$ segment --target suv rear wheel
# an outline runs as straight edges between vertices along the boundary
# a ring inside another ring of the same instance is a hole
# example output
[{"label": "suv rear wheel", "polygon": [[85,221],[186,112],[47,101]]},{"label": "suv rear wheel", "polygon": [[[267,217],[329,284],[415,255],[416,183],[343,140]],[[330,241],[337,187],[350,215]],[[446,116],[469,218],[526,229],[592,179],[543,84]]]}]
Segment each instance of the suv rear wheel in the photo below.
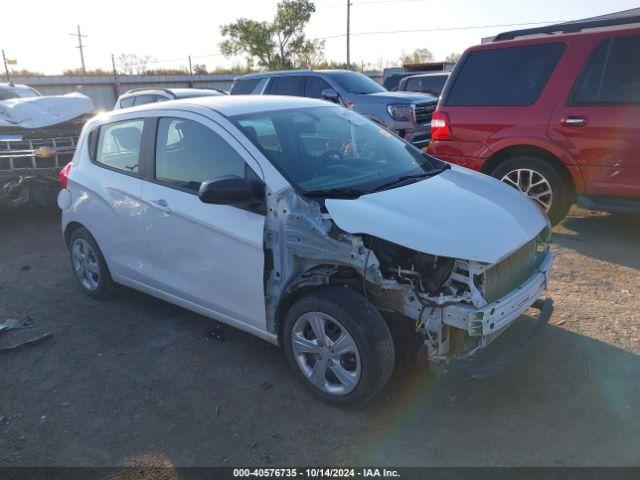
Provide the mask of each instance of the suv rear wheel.
[{"label": "suv rear wheel", "polygon": [[500,163],[493,171],[491,175],[516,189],[529,198],[535,201],[548,216],[552,225],[558,224],[567,214],[571,205],[569,189],[561,173],[547,162],[537,157],[523,156],[517,156]]},{"label": "suv rear wheel", "polygon": [[285,317],[283,328],[283,347],[288,360],[300,380],[318,396],[326,402],[339,405],[358,405],[366,403],[382,389],[389,379],[393,370],[395,354],[393,342],[389,329],[377,309],[358,293],[345,288],[332,287],[313,292],[294,303]]}]

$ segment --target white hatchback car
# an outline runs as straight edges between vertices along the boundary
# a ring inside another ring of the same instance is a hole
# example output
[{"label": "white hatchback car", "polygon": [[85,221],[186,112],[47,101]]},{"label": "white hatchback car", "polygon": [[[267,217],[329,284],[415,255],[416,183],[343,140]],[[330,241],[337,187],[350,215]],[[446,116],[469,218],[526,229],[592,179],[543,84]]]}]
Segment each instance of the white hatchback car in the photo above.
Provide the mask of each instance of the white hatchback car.
[{"label": "white hatchback car", "polygon": [[352,110],[321,101],[292,97],[232,96],[171,101],[102,114],[85,124],[73,162],[61,173],[62,228],[77,279],[89,296],[104,297],[118,282],[244,330],[283,347],[289,362],[303,382],[324,400],[338,404],[358,404],[369,400],[386,384],[393,370],[396,348],[390,331],[410,330],[423,345],[423,352],[434,362],[468,357],[498,336],[532,305],[541,309],[537,326],[547,322],[552,304],[536,300],[547,286],[553,255],[548,249],[549,223],[535,204],[498,180],[434,159]]}]

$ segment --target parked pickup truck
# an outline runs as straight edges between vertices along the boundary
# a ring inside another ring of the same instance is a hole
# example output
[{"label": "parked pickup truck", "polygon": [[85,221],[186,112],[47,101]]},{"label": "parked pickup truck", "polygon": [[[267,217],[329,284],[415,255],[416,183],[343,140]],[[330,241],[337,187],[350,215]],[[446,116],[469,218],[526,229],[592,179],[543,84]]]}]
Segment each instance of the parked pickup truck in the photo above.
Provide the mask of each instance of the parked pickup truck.
[{"label": "parked pickup truck", "polygon": [[9,83],[0,83],[0,207],[9,208],[29,204],[39,205],[48,204],[55,205],[55,199],[59,189],[57,182],[60,169],[72,159],[81,129],[87,119],[91,116],[94,109],[92,102],[87,96],[77,93],[53,96],[43,96],[36,90],[28,86]]}]

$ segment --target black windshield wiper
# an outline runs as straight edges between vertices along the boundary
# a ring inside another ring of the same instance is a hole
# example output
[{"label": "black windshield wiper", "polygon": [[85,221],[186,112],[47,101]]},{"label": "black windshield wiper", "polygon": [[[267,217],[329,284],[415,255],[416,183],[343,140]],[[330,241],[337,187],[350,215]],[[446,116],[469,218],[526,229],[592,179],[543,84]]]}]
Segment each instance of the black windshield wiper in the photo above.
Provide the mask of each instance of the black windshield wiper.
[{"label": "black windshield wiper", "polygon": [[335,198],[354,199],[360,197],[363,193],[362,191],[354,189],[346,188],[332,188],[326,189],[312,190],[304,193],[304,196],[312,198]]},{"label": "black windshield wiper", "polygon": [[395,186],[402,186],[406,184],[413,183],[412,180],[418,181],[419,180],[431,177],[440,173],[452,167],[446,162],[443,167],[426,172],[421,173],[417,174],[400,176],[373,189],[372,192],[376,192],[384,190],[391,188]]}]

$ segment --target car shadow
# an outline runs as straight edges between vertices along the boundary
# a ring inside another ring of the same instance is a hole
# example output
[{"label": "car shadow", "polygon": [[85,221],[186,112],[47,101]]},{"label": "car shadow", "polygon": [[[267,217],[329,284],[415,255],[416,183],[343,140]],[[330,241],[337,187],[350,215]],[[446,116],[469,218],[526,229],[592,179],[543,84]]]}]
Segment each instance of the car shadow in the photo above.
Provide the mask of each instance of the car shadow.
[{"label": "car shadow", "polygon": [[578,215],[567,217],[563,223],[554,229],[552,240],[562,247],[574,250],[589,257],[633,268],[640,269],[640,251],[638,247],[640,239],[640,216],[622,215]]},{"label": "car shadow", "polygon": [[451,369],[441,376],[415,368],[396,375],[380,397],[367,407],[365,415],[375,417],[375,425],[367,435],[376,440],[363,449],[361,444],[355,457],[360,464],[405,465],[637,465],[640,460],[637,437],[640,425],[640,357],[629,352],[555,326],[546,326],[523,355],[503,372],[486,381],[475,381]]}]

